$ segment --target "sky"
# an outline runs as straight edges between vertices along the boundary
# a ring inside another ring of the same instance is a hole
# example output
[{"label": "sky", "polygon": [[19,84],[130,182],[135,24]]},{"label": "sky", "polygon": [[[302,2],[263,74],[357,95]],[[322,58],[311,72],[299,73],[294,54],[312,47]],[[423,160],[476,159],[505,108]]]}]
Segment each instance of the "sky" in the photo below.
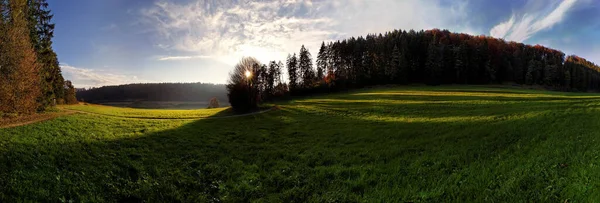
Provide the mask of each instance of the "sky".
[{"label": "sky", "polygon": [[53,46],[58,55],[64,77],[69,80],[78,88],[133,83],[164,82],[188,82],[227,83],[228,74],[243,56],[252,56],[264,63],[273,60],[284,60],[289,53],[297,53],[302,45],[306,46],[315,58],[321,43],[374,33],[381,33],[395,29],[416,30],[436,28],[475,35],[487,35],[528,44],[539,44],[583,57],[600,65],[600,0],[513,0],[509,1],[487,0],[283,0],[261,1],[231,0],[71,0],[47,0],[54,15],[55,33]]}]

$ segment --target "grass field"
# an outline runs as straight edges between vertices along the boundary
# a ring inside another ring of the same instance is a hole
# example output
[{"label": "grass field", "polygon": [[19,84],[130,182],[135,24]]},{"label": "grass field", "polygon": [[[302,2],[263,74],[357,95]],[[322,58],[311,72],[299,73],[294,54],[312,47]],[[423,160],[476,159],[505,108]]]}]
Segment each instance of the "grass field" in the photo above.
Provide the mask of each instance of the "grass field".
[{"label": "grass field", "polygon": [[102,115],[119,117],[128,118],[141,118],[164,119],[197,119],[209,117],[217,115],[224,116],[232,114],[232,113],[227,107],[221,108],[206,109],[206,108],[190,110],[178,110],[148,109],[126,108],[117,107],[100,105],[89,104],[85,104],[64,106],[65,109],[87,112]]},{"label": "grass field", "polygon": [[437,202],[458,201],[514,202],[518,201],[551,202],[593,201],[600,199],[600,95],[550,92],[518,89],[462,86],[412,87],[366,89],[353,92],[306,98],[278,104],[280,109],[262,114],[234,118],[183,120],[175,119],[138,119],[125,117],[155,117],[183,118],[216,116],[221,110],[199,110],[187,112],[136,110],[84,105],[68,108],[110,115],[88,114],[75,114],[36,124],[0,130],[0,202],[31,201],[89,201],[208,202],[290,202],[393,202],[414,201]]}]

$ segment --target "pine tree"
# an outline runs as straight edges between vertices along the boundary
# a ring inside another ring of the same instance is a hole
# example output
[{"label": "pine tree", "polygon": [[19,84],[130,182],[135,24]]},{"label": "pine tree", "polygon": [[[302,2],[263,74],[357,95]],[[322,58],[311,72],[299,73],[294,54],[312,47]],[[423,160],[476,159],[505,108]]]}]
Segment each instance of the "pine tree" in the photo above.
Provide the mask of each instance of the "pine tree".
[{"label": "pine tree", "polygon": [[315,76],[310,52],[306,49],[304,45],[303,44],[300,50],[298,62],[298,66],[302,80],[302,87],[304,88],[308,88],[313,85],[312,84]]},{"label": "pine tree", "polygon": [[566,72],[565,70],[564,77],[564,86],[566,90],[569,90],[571,86],[571,75],[569,70],[567,70]]},{"label": "pine tree", "polygon": [[467,83],[468,74],[467,71],[467,56],[466,44],[461,44],[460,46],[455,49],[455,57],[454,70],[456,75],[455,77],[457,82],[460,83]]},{"label": "pine tree", "polygon": [[270,97],[273,93],[274,88],[276,84],[275,85],[277,74],[278,65],[276,61],[271,61],[269,64],[269,66],[266,75],[266,91],[268,96],[266,97]]},{"label": "pine tree", "polygon": [[325,72],[327,69],[328,53],[327,47],[326,47],[324,42],[322,42],[321,47],[318,54],[317,59],[317,80],[323,80]]},{"label": "pine tree", "polygon": [[533,60],[531,60],[528,64],[527,72],[526,73],[525,80],[527,85],[533,85],[535,82],[534,73],[536,69],[535,65],[535,61]]},{"label": "pine tree", "polygon": [[386,73],[391,83],[397,83],[398,77],[398,73],[400,70],[400,64],[401,58],[400,60],[401,54],[399,49],[395,44],[392,52],[391,61],[387,72]]},{"label": "pine tree", "polygon": [[287,60],[287,66],[289,81],[289,86],[291,91],[297,88],[298,86],[298,63],[297,58],[295,53],[292,55],[288,55]]},{"label": "pine tree", "polygon": [[37,56],[37,61],[40,66],[40,86],[42,90],[42,94],[38,99],[40,106],[39,110],[43,110],[47,106],[53,103],[53,100],[63,101],[64,97],[64,79],[62,76],[57,56],[52,47],[52,39],[54,35],[54,29],[55,25],[51,22],[53,16],[48,8],[48,3],[44,0],[27,0],[28,14],[28,26],[30,39]]},{"label": "pine tree", "polygon": [[490,59],[487,59],[484,64],[484,67],[488,83],[489,82],[496,82],[496,70],[492,67]]},{"label": "pine tree", "polygon": [[409,62],[407,58],[407,54],[406,49],[403,49],[400,53],[399,59],[399,63],[398,67],[399,69],[398,73],[399,81],[397,81],[401,84],[406,84],[409,82],[408,77],[409,79],[410,70],[410,66]]},{"label": "pine tree", "polygon": [[429,45],[427,54],[426,69],[427,77],[428,75],[427,82],[429,84],[436,85],[440,83],[441,67],[442,60],[439,46],[437,44],[435,38],[433,39]]}]

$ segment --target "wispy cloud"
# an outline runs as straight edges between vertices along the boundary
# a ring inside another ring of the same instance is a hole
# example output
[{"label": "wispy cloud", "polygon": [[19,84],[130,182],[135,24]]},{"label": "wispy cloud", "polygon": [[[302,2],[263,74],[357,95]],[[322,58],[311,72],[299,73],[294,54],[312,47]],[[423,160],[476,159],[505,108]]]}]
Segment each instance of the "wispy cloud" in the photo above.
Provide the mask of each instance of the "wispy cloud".
[{"label": "wispy cloud", "polygon": [[551,28],[556,24],[561,22],[565,17],[567,13],[575,4],[578,0],[563,0],[558,6],[549,4],[556,7],[547,12],[526,11],[524,14],[513,14],[510,19],[495,26],[491,29],[490,34],[495,37],[498,37],[513,41],[522,42],[528,39],[540,31]]},{"label": "wispy cloud", "polygon": [[241,56],[254,56],[263,61],[270,60],[282,60],[289,52],[297,52],[303,43],[313,52],[316,52],[321,41],[335,40],[353,36],[384,32],[393,29],[427,29],[436,27],[454,29],[454,31],[471,32],[465,22],[468,17],[465,1],[454,2],[452,6],[441,6],[440,0],[375,0],[371,1],[353,0],[312,1],[308,0],[276,0],[255,2],[224,0],[220,1],[202,0],[193,0],[186,3],[176,3],[165,1],[160,1],[147,8],[141,10],[141,22],[154,28],[156,46],[170,52],[184,53],[179,56],[158,58],[158,60],[181,60],[203,58],[190,56],[204,56],[209,55],[218,60],[229,64],[237,62]]},{"label": "wispy cloud", "polygon": [[200,55],[194,55],[190,56],[164,56],[158,57],[158,60],[161,61],[181,60],[201,59],[213,58],[212,56]]},{"label": "wispy cloud", "polygon": [[79,68],[67,65],[61,65],[61,68],[66,79],[71,80],[74,86],[78,88],[89,87],[96,87],[108,85],[115,85],[131,83],[135,83],[150,82],[150,81],[140,79],[136,76],[132,76],[128,75],[111,73],[107,71],[101,70],[95,70],[91,69]]}]

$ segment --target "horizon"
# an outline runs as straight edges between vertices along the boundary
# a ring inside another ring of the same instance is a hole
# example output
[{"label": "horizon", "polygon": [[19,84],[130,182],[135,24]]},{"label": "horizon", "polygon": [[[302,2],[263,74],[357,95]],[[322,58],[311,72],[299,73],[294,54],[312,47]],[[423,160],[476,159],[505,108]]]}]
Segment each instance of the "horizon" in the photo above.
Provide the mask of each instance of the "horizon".
[{"label": "horizon", "polygon": [[193,82],[224,84],[234,65],[244,56],[256,57],[262,64],[272,60],[285,61],[286,54],[297,53],[303,43],[315,59],[321,42],[328,42],[366,35],[370,33],[384,33],[395,29],[412,30],[446,29],[451,32],[490,36],[533,45],[537,44],[561,51],[568,55],[577,55],[598,64],[600,60],[600,40],[596,39],[600,25],[597,14],[600,3],[589,0],[499,2],[493,1],[482,2],[437,0],[396,2],[392,0],[357,1],[261,1],[253,2],[190,0],[169,2],[161,1],[136,1],[70,2],[49,0],[56,25],[54,44],[65,78],[71,80],[76,88],[85,88],[136,83]]}]

